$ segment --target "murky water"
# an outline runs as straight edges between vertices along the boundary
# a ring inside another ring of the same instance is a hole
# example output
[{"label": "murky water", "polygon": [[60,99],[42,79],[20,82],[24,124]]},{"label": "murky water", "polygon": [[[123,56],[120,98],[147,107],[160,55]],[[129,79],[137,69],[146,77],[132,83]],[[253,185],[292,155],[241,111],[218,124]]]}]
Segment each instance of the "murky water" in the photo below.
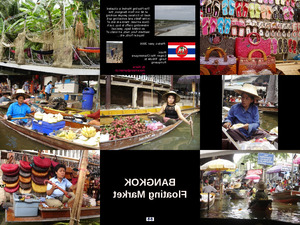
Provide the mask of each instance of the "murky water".
[{"label": "murky water", "polygon": [[130,149],[131,150],[199,150],[200,148],[200,112],[193,115],[192,114],[192,119],[194,123],[194,136],[191,140],[191,130],[189,126],[185,123],[183,122],[177,127],[172,131],[158,139]]},{"label": "murky water", "polygon": [[[9,128],[4,125],[0,122],[0,150],[41,150],[39,149],[48,150],[52,150],[54,149],[50,147],[39,143],[23,136]],[[5,113],[6,111],[2,109],[0,109],[1,113]]]},{"label": "murky water", "polygon": [[[178,28],[187,26],[191,24],[192,23],[183,23],[185,24],[181,24],[167,27],[163,28],[156,29],[158,30],[156,31],[165,32],[169,30],[173,30]],[[194,24],[193,22],[192,24]]]},{"label": "murky water", "polygon": [[[59,222],[60,221],[55,222],[51,222],[35,223],[24,223],[26,222],[18,223],[6,223],[5,220],[5,213],[6,212],[2,211],[0,213],[0,225],[21,225],[19,224],[26,225],[54,225],[54,224]],[[80,224],[83,225],[96,225],[95,221],[96,222],[100,225],[100,218],[93,218],[95,219],[80,220]],[[70,222],[68,221],[62,221],[67,225]]]},{"label": "murky water", "polygon": [[[208,210],[200,211],[200,217],[205,218],[223,218],[246,219],[266,219],[287,222],[293,224],[300,224],[300,202],[296,205],[279,203],[272,201],[272,211],[270,211],[270,214],[266,214],[262,213],[258,215],[259,214],[253,214],[250,209],[248,209],[249,202],[250,202],[249,198],[236,200],[231,200],[230,196],[226,196],[221,200],[216,199],[214,205]],[[270,195],[268,199],[271,199]]]}]

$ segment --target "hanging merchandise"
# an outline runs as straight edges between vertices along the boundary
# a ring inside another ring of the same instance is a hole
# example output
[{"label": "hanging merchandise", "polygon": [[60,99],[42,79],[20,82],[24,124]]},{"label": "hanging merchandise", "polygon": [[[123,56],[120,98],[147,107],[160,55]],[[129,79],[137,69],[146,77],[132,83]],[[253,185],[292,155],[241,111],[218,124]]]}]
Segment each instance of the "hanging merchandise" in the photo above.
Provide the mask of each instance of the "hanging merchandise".
[{"label": "hanging merchandise", "polygon": [[84,37],[85,36],[84,31],[84,26],[80,18],[79,17],[79,21],[76,22],[75,32],[75,36],[80,39]]},{"label": "hanging merchandise", "polygon": [[[238,73],[237,72],[236,63],[236,59],[237,58],[232,55],[227,55],[223,49],[217,47],[213,47],[206,51],[205,57],[201,56],[200,59],[200,65],[202,65],[209,71],[210,75],[230,75]],[[219,55],[219,57],[211,57],[210,55],[212,51],[217,51]]]},{"label": "hanging merchandise", "polygon": [[[264,75],[271,75],[276,72],[276,70],[275,57],[269,56],[267,56],[263,50],[257,49],[253,49],[248,55],[248,57],[239,57],[238,60],[238,75],[247,74],[261,74],[264,69],[265,71]],[[258,57],[254,58],[252,54],[257,53],[262,55],[262,57]],[[270,70],[269,74],[266,70]]]}]

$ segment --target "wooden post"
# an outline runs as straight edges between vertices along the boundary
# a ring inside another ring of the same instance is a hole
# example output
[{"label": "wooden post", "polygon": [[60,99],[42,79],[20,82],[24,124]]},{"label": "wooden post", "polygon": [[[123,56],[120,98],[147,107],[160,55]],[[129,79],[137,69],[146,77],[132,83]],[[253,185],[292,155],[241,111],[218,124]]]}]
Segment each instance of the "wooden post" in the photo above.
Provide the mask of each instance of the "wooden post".
[{"label": "wooden post", "polygon": [[196,84],[193,80],[192,85],[193,99],[193,107],[195,107],[195,94],[196,89],[195,85],[196,87],[195,83]]},{"label": "wooden post", "polygon": [[133,86],[132,93],[132,107],[135,108],[137,107],[137,91],[138,89],[136,85],[134,88]]},{"label": "wooden post", "polygon": [[106,97],[105,104],[106,109],[110,109],[111,101],[111,75],[107,75],[106,78],[106,94],[105,99]]},{"label": "wooden post", "polygon": [[76,224],[79,225],[80,219],[81,207],[83,199],[83,193],[86,176],[88,161],[88,150],[83,150],[82,159],[80,166],[79,172],[79,176],[77,186],[76,195],[72,209],[70,219],[70,223],[68,224],[72,225]]}]

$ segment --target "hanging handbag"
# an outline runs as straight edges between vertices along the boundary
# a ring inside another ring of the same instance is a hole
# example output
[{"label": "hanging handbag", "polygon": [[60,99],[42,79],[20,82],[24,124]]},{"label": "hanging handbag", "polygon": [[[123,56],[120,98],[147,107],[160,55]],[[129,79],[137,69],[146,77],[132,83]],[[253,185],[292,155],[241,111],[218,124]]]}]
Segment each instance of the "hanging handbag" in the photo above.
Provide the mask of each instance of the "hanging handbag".
[{"label": "hanging handbag", "polygon": [[16,182],[12,183],[5,183],[4,181],[5,187],[10,188],[15,188],[19,183],[19,178]]},{"label": "hanging handbag", "polygon": [[34,192],[41,193],[45,193],[47,190],[47,185],[41,185],[35,184],[32,180],[32,188]]},{"label": "hanging handbag", "polygon": [[[266,69],[270,70],[273,74],[276,73],[276,61],[275,57],[270,56],[266,56],[265,52],[262,50],[258,49],[254,49],[249,53],[247,58],[241,57],[238,58],[238,73],[239,75],[243,74],[243,71],[251,70],[255,70],[256,72],[257,73],[264,69]],[[252,55],[255,52],[259,52],[261,53],[263,57],[257,58],[253,58]]]},{"label": "hanging handbag", "polygon": [[49,168],[51,164],[51,160],[49,158],[45,158],[42,154],[39,156],[35,156],[33,157],[34,163],[37,166],[41,168]]},{"label": "hanging handbag", "polygon": [[24,177],[24,178],[32,176],[31,175],[31,173],[27,173],[22,171],[21,169],[19,172],[20,176]]},{"label": "hanging handbag", "polygon": [[43,168],[36,166],[38,165],[33,164],[33,167],[32,167],[36,172],[43,173],[48,172],[49,168]]},{"label": "hanging handbag", "polygon": [[48,175],[43,177],[40,177],[34,176],[32,173],[31,177],[34,183],[40,185],[44,185],[44,181],[49,179],[49,176]]},{"label": "hanging handbag", "polygon": [[32,173],[34,176],[43,177],[47,175],[48,175],[48,171],[41,173],[42,172],[38,172],[33,169],[32,168]]},{"label": "hanging handbag", "polygon": [[19,166],[18,165],[14,163],[14,156],[13,158],[12,154],[8,160],[7,164],[2,164],[1,166],[1,170],[2,170],[4,174],[9,173],[7,174],[12,173],[18,170],[19,168]]},{"label": "hanging handbag", "polygon": [[[208,70],[211,76],[212,75],[230,75],[237,74],[236,59],[237,58],[232,55],[227,55],[222,48],[214,47],[206,51],[205,57],[200,56],[200,66],[202,66]],[[219,55],[219,57],[210,57],[211,52],[212,52],[216,50]]]},{"label": "hanging handbag", "polygon": [[2,180],[6,183],[14,183],[19,179],[19,175],[13,176],[8,176],[4,174],[2,176]]},{"label": "hanging handbag", "polygon": [[[248,57],[248,54],[254,49],[260,49],[265,52],[265,53],[268,57],[271,53],[271,39],[264,40],[261,37],[258,33],[250,33],[245,37],[240,37],[236,39],[235,46],[236,57]],[[253,58],[257,58],[261,57],[259,53],[257,52],[255,52],[252,57]],[[253,38],[252,40],[252,36],[255,36],[254,40]]]},{"label": "hanging handbag", "polygon": [[19,183],[15,188],[10,188],[4,187],[4,190],[9,193],[13,193],[17,191],[18,191],[19,187]]},{"label": "hanging handbag", "polygon": [[51,164],[54,169],[55,167],[55,166],[59,164],[58,160],[56,155],[55,154],[55,159],[53,160],[51,160]]},{"label": "hanging handbag", "polygon": [[32,187],[31,182],[27,183],[24,183],[20,181],[19,183],[20,187],[20,188],[24,189],[28,189]]},{"label": "hanging handbag", "polygon": [[20,186],[19,191],[21,194],[27,194],[31,193],[32,189],[33,188],[26,189],[22,189]]},{"label": "hanging handbag", "polygon": [[31,168],[30,170],[23,168],[20,164],[20,170],[22,170],[22,171],[27,173],[31,173]]},{"label": "hanging handbag", "polygon": [[8,173],[8,172],[3,173],[4,175],[9,176],[15,176],[19,174],[19,168],[17,168],[17,170],[13,172]]},{"label": "hanging handbag", "polygon": [[[23,168],[27,170],[31,170],[30,162],[28,161],[28,157],[25,153],[22,157],[22,160],[20,160],[20,164]],[[25,161],[24,159],[25,157]]]},{"label": "hanging handbag", "polygon": [[27,183],[31,182],[31,177],[23,178],[25,177],[19,176],[19,180],[23,183]]},{"label": "hanging handbag", "polygon": [[[235,39],[231,38],[224,38],[224,37],[221,33],[217,32],[212,32],[214,33],[209,34],[206,36],[204,36],[200,37],[200,56],[205,56],[207,50],[208,50],[213,47],[218,47],[223,49],[227,54],[228,55],[234,55],[235,53]],[[216,57],[219,55],[215,52],[212,52],[211,55]]]}]

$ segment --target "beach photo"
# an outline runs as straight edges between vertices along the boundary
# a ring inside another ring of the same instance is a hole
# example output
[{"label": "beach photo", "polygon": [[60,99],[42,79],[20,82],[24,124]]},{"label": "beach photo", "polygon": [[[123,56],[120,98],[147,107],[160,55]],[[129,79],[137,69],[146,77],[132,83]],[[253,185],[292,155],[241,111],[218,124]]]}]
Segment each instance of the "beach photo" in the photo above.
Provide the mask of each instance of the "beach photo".
[{"label": "beach photo", "polygon": [[155,5],[155,36],[195,36],[195,6],[191,5]]}]

